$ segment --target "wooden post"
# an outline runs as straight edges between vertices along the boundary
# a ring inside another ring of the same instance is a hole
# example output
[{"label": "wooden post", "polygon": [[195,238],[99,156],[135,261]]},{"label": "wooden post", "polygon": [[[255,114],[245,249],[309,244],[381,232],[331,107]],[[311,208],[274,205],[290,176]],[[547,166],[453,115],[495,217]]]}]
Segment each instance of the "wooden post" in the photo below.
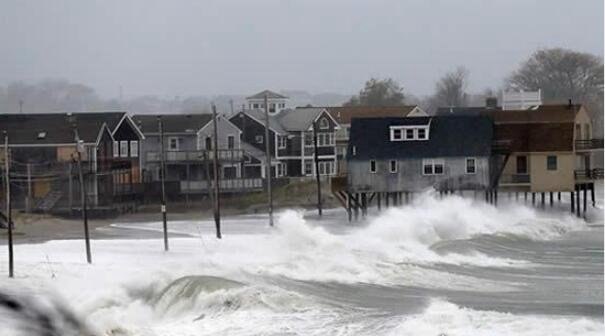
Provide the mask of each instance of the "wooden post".
[{"label": "wooden post", "polygon": [[534,192],[530,193],[532,194],[532,205],[535,205],[536,201],[536,196]]},{"label": "wooden post", "polygon": [[272,178],[271,169],[271,156],[270,152],[269,129],[270,125],[268,109],[268,97],[266,93],[264,97],[265,119],[265,152],[266,156],[265,171],[265,175],[267,184],[268,202],[269,225],[273,227],[273,208],[272,189],[271,182]]},{"label": "wooden post", "polygon": [[166,167],[165,158],[164,143],[163,124],[161,116],[158,116],[158,124],[160,148],[160,166],[161,190],[161,209],[163,224],[163,230],[164,250],[167,251],[169,250],[168,234],[167,227],[167,217],[166,196],[165,191]]},{"label": "wooden post", "polygon": [[219,240],[222,237],[221,233],[220,212],[220,180],[218,162],[219,158],[218,153],[218,131],[217,120],[216,105],[212,104],[213,124],[213,150],[214,156],[213,160],[214,186],[214,215],[216,232],[216,236]]},{"label": "wooden post", "polygon": [[389,194],[387,191],[385,194],[385,207],[388,208],[389,208]]},{"label": "wooden post", "polygon": [[208,150],[203,151],[203,157],[204,161],[205,169],[204,168],[207,187],[207,194],[211,204],[212,204],[213,210],[213,215],[214,213],[214,194],[212,188],[212,180],[210,176],[210,163],[209,159]]},{"label": "wooden post", "polygon": [[357,193],[355,193],[355,200],[354,209],[355,219],[357,222],[359,215],[359,194]]},{"label": "wooden post", "polygon": [[362,215],[365,217],[367,214],[367,195],[366,193],[362,193],[361,195],[362,211]]},{"label": "wooden post", "polygon": [[498,190],[496,187],[493,191],[494,199],[494,205],[497,206],[498,200]]},{"label": "wooden post", "polygon": [[74,124],[74,135],[76,144],[77,162],[78,170],[79,174],[80,188],[81,197],[82,213],[84,225],[85,243],[87,261],[89,264],[92,263],[88,222],[87,215],[87,200],[86,181],[84,180],[81,161],[82,161],[81,155],[84,150],[84,146],[83,141],[80,140],[76,124]]},{"label": "wooden post", "polygon": [[558,202],[561,202],[561,192],[557,192],[557,196]]},{"label": "wooden post", "polygon": [[527,202],[528,198],[527,192],[524,192],[524,202]]},{"label": "wooden post", "polygon": [[409,204],[409,193],[407,190],[405,193],[405,200],[406,204]]},{"label": "wooden post", "polygon": [[570,193],[571,213],[573,214],[575,211],[575,198],[574,191],[571,191]]},{"label": "wooden post", "polygon": [[541,207],[544,208],[545,206],[545,193],[543,192],[541,192]]},{"label": "wooden post", "polygon": [[351,193],[347,191],[346,196],[347,194],[347,207],[348,221],[351,222],[352,220],[352,197]]},{"label": "wooden post", "polygon": [[592,206],[594,207],[596,206],[595,197],[595,192],[594,183],[592,183],[591,186],[591,196]]},{"label": "wooden post", "polygon": [[587,184],[584,184],[583,187],[583,208],[584,216],[586,216],[587,204],[587,191],[588,187]]},{"label": "wooden post", "polygon": [[27,171],[27,189],[26,208],[26,212],[31,212],[32,200],[32,186],[31,167],[31,163],[27,163],[26,167]]},{"label": "wooden post", "polygon": [[72,178],[73,170],[73,166],[72,162],[69,162],[69,166],[68,185],[69,192],[68,195],[68,205],[70,210],[70,214],[73,210],[73,176]]},{"label": "wooden post", "polygon": [[189,163],[186,163],[186,177],[187,181],[186,183],[187,187],[187,191],[185,194],[186,204],[189,205],[189,193],[191,192],[190,177],[190,167]]},{"label": "wooden post", "polygon": [[9,273],[9,277],[12,278],[14,277],[14,268],[13,245],[13,230],[11,202],[10,180],[10,176],[9,145],[9,140],[7,131],[4,131],[4,136],[5,140],[4,147],[5,173],[5,177],[6,207],[6,215],[8,231],[8,243]]},{"label": "wooden post", "polygon": [[376,196],[377,198],[377,210],[380,211],[381,211],[381,192],[377,192]]},{"label": "wooden post", "polygon": [[579,186],[577,186],[575,187],[576,191],[576,216],[578,217],[582,216],[579,214],[581,213],[580,202],[580,190]]},{"label": "wooden post", "polygon": [[549,197],[550,207],[553,207],[553,202],[554,204],[553,197],[553,192],[549,192]]},{"label": "wooden post", "polygon": [[519,198],[519,194],[517,190],[515,193],[515,199],[517,202]]},{"label": "wooden post", "polygon": [[319,170],[318,151],[318,143],[317,126],[314,121],[312,127],[313,127],[314,149],[314,160],[315,172],[317,188],[317,205],[318,213],[321,218],[322,215],[321,192],[321,186]]}]

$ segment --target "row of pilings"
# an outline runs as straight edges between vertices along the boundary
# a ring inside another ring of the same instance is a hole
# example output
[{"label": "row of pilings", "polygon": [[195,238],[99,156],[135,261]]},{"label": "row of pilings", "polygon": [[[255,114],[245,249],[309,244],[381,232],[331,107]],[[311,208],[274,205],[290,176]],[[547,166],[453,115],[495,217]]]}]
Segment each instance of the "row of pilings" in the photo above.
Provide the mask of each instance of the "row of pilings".
[{"label": "row of pilings", "polygon": [[[410,203],[414,197],[414,192],[403,191],[401,192],[359,192],[355,193],[351,192],[346,192],[346,208],[349,222],[359,219],[360,215],[363,217],[367,216],[368,206],[374,202],[378,211],[393,206],[399,206]],[[473,198],[477,199],[478,195],[482,192],[486,203],[497,206],[500,195],[505,194],[509,201],[522,201],[526,203],[531,202],[532,206],[538,206],[543,209],[548,205],[552,208],[556,202],[561,203],[562,195],[565,191],[536,192],[524,191],[501,191],[496,188],[491,189],[473,190]],[[589,197],[592,206],[596,207],[594,183],[577,183],[575,187],[574,191],[569,192],[570,200],[570,211],[578,217],[586,217],[587,205]],[[458,193],[463,196],[463,190],[459,190],[448,189],[438,191],[440,198]]]}]

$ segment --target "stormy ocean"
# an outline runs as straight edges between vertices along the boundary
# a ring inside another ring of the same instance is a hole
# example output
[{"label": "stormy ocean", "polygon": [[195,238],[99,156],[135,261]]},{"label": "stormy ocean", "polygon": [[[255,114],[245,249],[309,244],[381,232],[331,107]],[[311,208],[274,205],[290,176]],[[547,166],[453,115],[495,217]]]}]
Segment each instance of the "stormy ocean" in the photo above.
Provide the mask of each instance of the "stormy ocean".
[{"label": "stormy ocean", "polygon": [[[566,200],[545,212],[522,201],[510,202],[504,195],[498,207],[458,196],[442,198],[430,193],[416,196],[412,204],[377,212],[372,210],[363,221],[348,223],[343,210],[328,210],[320,220],[314,211],[285,210],[277,213],[274,228],[268,227],[267,216],[254,214],[227,218],[223,221],[224,237],[220,242],[213,237],[213,223],[209,221],[173,221],[169,223],[172,232],[187,236],[170,239],[170,252],[164,253],[161,239],[118,239],[93,241],[94,264],[86,265],[82,240],[67,240],[17,246],[15,253],[19,270],[17,280],[1,280],[2,300],[16,300],[0,306],[0,330],[2,335],[35,335],[44,330],[54,332],[43,335],[251,335],[603,335],[603,189],[598,192],[597,208],[592,208],[588,220],[576,218],[569,213]],[[99,230],[161,230],[161,222],[117,223]]]}]

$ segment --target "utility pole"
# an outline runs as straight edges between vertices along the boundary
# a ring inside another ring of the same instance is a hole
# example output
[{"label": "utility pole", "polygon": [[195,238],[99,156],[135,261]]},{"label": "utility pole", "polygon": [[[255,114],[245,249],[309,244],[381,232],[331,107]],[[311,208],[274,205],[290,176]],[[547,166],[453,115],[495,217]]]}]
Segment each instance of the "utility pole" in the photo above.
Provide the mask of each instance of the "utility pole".
[{"label": "utility pole", "polygon": [[321,185],[319,169],[318,152],[318,139],[316,122],[313,122],[313,126],[314,150],[314,162],[316,179],[317,189],[317,203],[318,213],[321,218],[322,212],[321,189]]},{"label": "utility pole", "polygon": [[230,106],[231,112],[231,116],[233,116],[234,112],[234,103],[233,99],[230,99]]},{"label": "utility pole", "polygon": [[268,199],[268,203],[269,225],[273,227],[273,205],[272,192],[271,179],[272,181],[271,166],[270,144],[269,137],[269,128],[270,126],[268,108],[268,97],[266,93],[264,97],[265,121],[265,141],[266,153],[265,172],[267,184]]},{"label": "utility pole", "polygon": [[160,138],[160,161],[161,169],[160,167],[161,187],[161,208],[163,223],[164,250],[167,251],[169,250],[168,238],[167,225],[167,212],[166,205],[165,184],[166,168],[165,161],[164,142],[163,125],[161,116],[158,116],[158,127]]},{"label": "utility pole", "polygon": [[83,174],[81,160],[82,162],[82,153],[84,150],[84,145],[82,140],[80,140],[76,124],[74,122],[74,134],[76,145],[77,161],[79,176],[81,198],[82,212],[84,227],[85,241],[87,262],[91,265],[92,261],[90,243],[89,230],[87,214],[87,196],[86,185]]},{"label": "utility pole", "polygon": [[14,277],[14,268],[13,245],[13,226],[11,212],[11,206],[10,181],[9,172],[10,168],[9,157],[9,148],[8,146],[9,140],[7,131],[4,131],[5,142],[4,147],[5,170],[6,196],[6,215],[8,230],[8,239],[9,273],[9,277],[12,278]]},{"label": "utility pole", "polygon": [[220,218],[220,186],[218,160],[218,134],[216,105],[212,103],[213,123],[213,148],[214,158],[213,162],[214,184],[214,215],[216,231],[216,236],[219,240],[223,237],[221,235]]}]

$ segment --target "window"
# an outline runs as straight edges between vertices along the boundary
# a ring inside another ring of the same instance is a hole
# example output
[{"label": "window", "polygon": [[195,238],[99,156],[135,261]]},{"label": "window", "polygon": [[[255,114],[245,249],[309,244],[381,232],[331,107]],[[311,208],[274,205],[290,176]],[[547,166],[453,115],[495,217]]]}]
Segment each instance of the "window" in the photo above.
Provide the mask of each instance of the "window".
[{"label": "window", "polygon": [[352,156],[355,156],[356,154],[356,146],[352,146]]},{"label": "window", "polygon": [[285,149],[287,145],[287,136],[278,136],[278,149]]},{"label": "window", "polygon": [[254,109],[258,109],[259,108],[259,104],[258,103],[254,103],[253,106]]},{"label": "window", "polygon": [[525,156],[517,156],[516,159],[516,173],[519,174],[527,174],[528,170],[527,163],[527,157]]},{"label": "window", "polygon": [[326,118],[322,118],[319,123],[320,130],[321,129],[329,129],[330,125],[328,120]]},{"label": "window", "polygon": [[467,158],[466,161],[466,173],[469,174],[475,174],[476,172],[476,159],[474,158]]},{"label": "window", "polygon": [[129,144],[128,141],[120,141],[120,157],[128,157],[128,148]]},{"label": "window", "polygon": [[375,160],[371,160],[370,163],[370,173],[376,173],[377,171],[376,162]]},{"label": "window", "polygon": [[592,138],[591,137],[590,124],[585,124],[584,127],[584,139],[588,140]]},{"label": "window", "polygon": [[304,161],[304,174],[307,175],[312,175],[313,173],[313,161]]},{"label": "window", "polygon": [[119,143],[116,141],[114,141],[113,144],[113,157],[118,157],[119,155]]},{"label": "window", "polygon": [[179,149],[179,142],[180,142],[178,137],[169,137],[168,140],[168,150],[171,151],[178,151]]},{"label": "window", "polygon": [[391,141],[398,141],[403,140],[403,130],[401,129],[392,129],[391,132]]},{"label": "window", "polygon": [[398,169],[397,161],[395,160],[391,160],[390,163],[390,172],[393,173],[397,173],[397,167]]},{"label": "window", "polygon": [[283,176],[283,169],[284,171],[283,165],[284,164],[281,163],[277,164],[276,169],[276,177],[280,177]]},{"label": "window", "polygon": [[263,144],[264,142],[264,137],[261,135],[257,135],[256,137],[255,135],[255,140],[257,144]]},{"label": "window", "polygon": [[312,132],[306,132],[305,131],[304,136],[305,147],[312,147],[313,145],[313,136]]},{"label": "window", "polygon": [[557,156],[552,155],[548,155],[550,156],[547,156],[547,170],[552,171],[557,170]]},{"label": "window", "polygon": [[405,129],[405,139],[408,140],[413,140],[414,138],[414,129],[408,128],[409,129]]},{"label": "window", "polygon": [[227,140],[227,148],[230,149],[234,149],[235,147],[235,137],[232,135],[228,135]]},{"label": "window", "polygon": [[205,149],[208,150],[212,150],[212,138],[208,136],[205,139]]},{"label": "window", "polygon": [[133,157],[138,157],[138,141],[130,141],[130,156]]},{"label": "window", "polygon": [[319,174],[322,175],[332,175],[334,172],[334,162],[332,161],[320,161],[322,162],[318,162]]},{"label": "window", "polygon": [[276,111],[276,105],[275,103],[271,103],[270,105],[269,103],[269,112],[271,113],[275,113]]},{"label": "window", "polygon": [[444,174],[444,160],[442,159],[426,159],[422,161],[423,168],[423,174],[426,175],[440,175]]},{"label": "window", "polygon": [[424,128],[420,128],[417,130],[418,140],[425,140],[426,138],[426,129]]},{"label": "window", "polygon": [[333,146],[335,143],[334,134],[332,133],[319,133],[317,134],[318,146],[320,147]]}]

